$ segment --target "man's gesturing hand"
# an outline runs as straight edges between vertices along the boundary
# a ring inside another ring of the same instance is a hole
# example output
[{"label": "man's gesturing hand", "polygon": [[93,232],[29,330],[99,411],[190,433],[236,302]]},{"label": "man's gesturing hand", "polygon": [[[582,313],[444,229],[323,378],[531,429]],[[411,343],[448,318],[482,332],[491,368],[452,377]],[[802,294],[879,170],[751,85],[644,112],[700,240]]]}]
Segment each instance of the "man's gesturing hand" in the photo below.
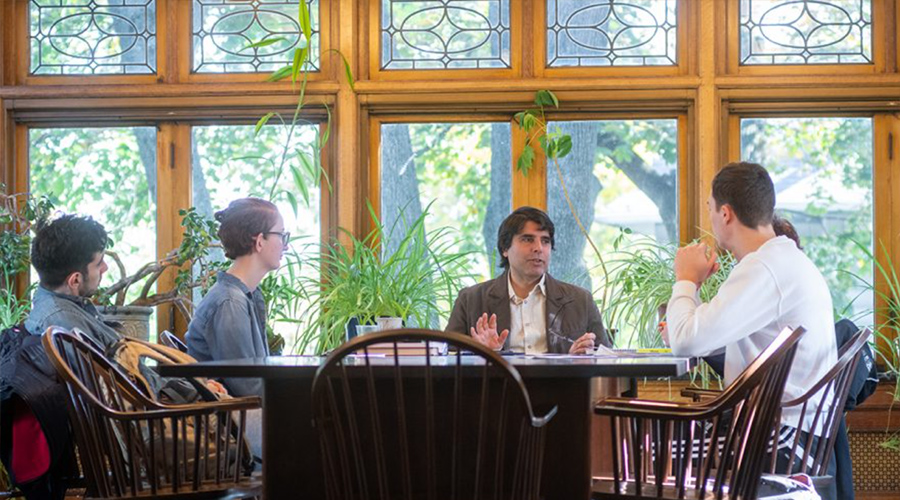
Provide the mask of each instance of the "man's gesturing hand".
[{"label": "man's gesturing hand", "polygon": [[498,336],[497,329],[497,318],[495,313],[488,317],[486,312],[477,320],[475,327],[470,328],[470,333],[473,338],[483,345],[494,350],[498,350],[502,348],[509,334],[509,330],[505,329]]}]

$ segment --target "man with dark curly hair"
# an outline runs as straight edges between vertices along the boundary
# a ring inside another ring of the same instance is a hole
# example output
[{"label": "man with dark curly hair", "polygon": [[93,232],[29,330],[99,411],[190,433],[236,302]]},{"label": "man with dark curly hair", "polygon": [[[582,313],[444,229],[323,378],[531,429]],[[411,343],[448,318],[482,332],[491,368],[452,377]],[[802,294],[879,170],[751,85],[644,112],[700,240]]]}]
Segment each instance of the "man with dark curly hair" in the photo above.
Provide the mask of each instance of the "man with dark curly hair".
[{"label": "man with dark curly hair", "polygon": [[34,334],[41,334],[51,326],[56,326],[71,330],[75,327],[107,349],[120,339],[119,334],[104,322],[90,299],[97,291],[103,274],[108,268],[104,258],[108,237],[104,227],[90,217],[67,214],[39,226],[32,242],[31,256],[32,264],[37,271],[40,281],[33,298],[32,309],[25,323],[25,327]]}]

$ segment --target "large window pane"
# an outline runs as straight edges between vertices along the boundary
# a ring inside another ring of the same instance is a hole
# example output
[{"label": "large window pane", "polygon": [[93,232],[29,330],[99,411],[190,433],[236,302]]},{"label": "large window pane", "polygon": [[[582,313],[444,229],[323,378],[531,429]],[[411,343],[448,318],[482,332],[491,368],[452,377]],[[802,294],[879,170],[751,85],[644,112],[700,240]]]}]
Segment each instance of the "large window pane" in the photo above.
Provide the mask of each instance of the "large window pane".
[{"label": "large window pane", "polygon": [[[872,262],[858,244],[873,251],[873,212],[872,171],[873,127],[871,118],[773,118],[769,119],[745,119],[741,121],[742,156],[745,160],[762,163],[772,175],[776,190],[776,212],[795,225],[805,252],[824,275],[831,290],[836,316],[853,317],[872,310],[873,298],[853,275],[857,275],[870,282],[873,278]],[[872,316],[867,314],[859,318],[863,324],[871,324]]]},{"label": "large window pane", "polygon": [[431,208],[426,219],[426,231],[448,226],[458,231],[459,244],[452,250],[472,252],[471,284],[499,275],[499,258],[496,251],[496,235],[500,224],[511,210],[510,124],[506,123],[463,123],[455,124],[437,123],[433,124],[390,124],[382,126],[381,164],[382,168],[381,191],[381,215],[386,228],[394,225],[402,211],[407,221],[415,220],[430,203]]},{"label": "large window pane", "polygon": [[[133,274],[142,266],[156,259],[156,129],[152,127],[133,127],[129,128],[84,128],[30,129],[29,134],[29,152],[30,190],[35,196],[47,195],[60,211],[88,215],[104,225],[113,242],[111,249],[120,257],[127,274]],[[102,279],[101,286],[108,286],[121,278],[121,273],[112,258],[107,258],[109,269]],[[130,287],[126,304],[138,298],[141,287],[139,283]]]},{"label": "large window pane", "polygon": [[43,75],[144,74],[156,73],[156,0],[29,0],[29,19],[31,58],[30,69],[32,74]]},{"label": "large window pane", "polygon": [[381,28],[382,48],[381,69],[449,69],[472,68],[510,68],[510,0],[381,0],[382,22]]},{"label": "large window pane", "polygon": [[571,201],[601,254],[612,254],[616,239],[627,233],[628,240],[649,238],[660,243],[674,243],[678,241],[677,168],[677,120],[642,120],[555,122],[550,124],[551,129],[558,127],[573,138],[572,152],[559,162],[559,172],[551,162],[547,169],[548,211],[556,226],[556,246],[551,263],[551,273],[556,277],[592,290],[603,285],[603,273],[595,253],[579,229],[567,202],[560,178],[560,170]]},{"label": "large window pane", "polygon": [[547,67],[585,66],[622,66],[675,65],[677,50],[677,21],[676,0],[547,0]]},{"label": "large window pane", "polygon": [[[286,254],[278,273],[285,277],[319,272],[301,264],[305,252],[316,251],[320,236],[320,213],[321,193],[318,182],[305,172],[304,161],[318,169],[319,161],[311,146],[318,140],[318,125],[303,125],[292,130],[286,126],[266,125],[255,138],[253,125],[199,126],[193,128],[193,204],[201,214],[211,217],[215,211],[223,209],[233,200],[245,197],[255,197],[272,200],[277,206],[284,219],[286,231],[291,232],[291,248]],[[296,319],[304,304],[299,296],[290,295],[269,304],[269,326],[284,337],[289,350],[297,337],[297,324],[290,321]],[[284,166],[280,162],[286,140],[290,145]],[[212,258],[222,260],[226,258],[218,251]]]},{"label": "large window pane", "polygon": [[[199,73],[242,73],[271,72],[292,63],[294,50],[302,39],[298,15],[299,0],[254,0],[250,1],[216,0],[193,0],[192,13],[193,57],[192,71]],[[319,0],[305,0],[310,16],[311,34],[309,66],[316,71],[319,58]],[[271,41],[268,45],[257,47],[247,47],[260,41]]]},{"label": "large window pane", "polygon": [[744,65],[781,64],[817,64],[872,63],[872,0],[740,0],[740,63]]}]

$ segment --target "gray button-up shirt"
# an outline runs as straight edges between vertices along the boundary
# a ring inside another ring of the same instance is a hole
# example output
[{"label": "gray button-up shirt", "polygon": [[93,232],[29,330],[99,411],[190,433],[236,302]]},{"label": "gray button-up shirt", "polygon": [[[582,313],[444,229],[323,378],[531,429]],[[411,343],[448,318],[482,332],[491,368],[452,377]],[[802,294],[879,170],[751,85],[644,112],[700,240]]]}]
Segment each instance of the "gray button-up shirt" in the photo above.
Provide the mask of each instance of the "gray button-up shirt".
[{"label": "gray button-up shirt", "polygon": [[88,335],[102,346],[107,349],[120,340],[120,335],[112,328],[105,323],[93,303],[87,298],[53,292],[39,285],[33,296],[31,312],[25,322],[26,329],[33,334],[39,335],[44,333],[50,326],[56,326],[71,330],[75,328]]},{"label": "gray button-up shirt", "polygon": [[[200,303],[189,326],[186,338],[189,354],[200,361],[237,359],[269,356],[266,332],[266,307],[262,294],[258,288],[252,291],[238,278],[226,272],[220,272],[214,285]],[[231,394],[235,396],[262,395],[262,379],[240,378],[228,378],[223,381]]]}]

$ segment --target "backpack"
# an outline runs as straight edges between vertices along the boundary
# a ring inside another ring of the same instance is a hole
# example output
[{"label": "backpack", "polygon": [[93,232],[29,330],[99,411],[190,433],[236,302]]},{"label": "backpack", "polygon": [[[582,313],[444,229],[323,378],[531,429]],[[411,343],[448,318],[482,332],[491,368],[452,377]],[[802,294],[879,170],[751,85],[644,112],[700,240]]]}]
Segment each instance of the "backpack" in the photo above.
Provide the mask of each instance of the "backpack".
[{"label": "backpack", "polygon": [[[123,369],[139,389],[151,399],[164,404],[189,404],[201,401],[215,401],[232,398],[223,387],[216,383],[216,392],[210,389],[208,380],[202,377],[172,378],[160,378],[162,385],[158,392],[153,390],[153,383],[146,376],[149,371],[155,374],[147,363],[167,364],[195,363],[196,359],[180,350],[128,337],[123,337],[107,350],[107,357]],[[248,441],[245,436],[242,443],[243,452],[242,469],[248,476],[253,470],[255,465]],[[186,434],[182,433],[182,440],[189,440],[188,447],[193,446],[194,431],[190,430]],[[234,440],[238,434],[237,419],[232,419],[230,433]],[[172,446],[171,439],[166,439],[165,446]],[[162,452],[156,455],[162,457]]]}]

